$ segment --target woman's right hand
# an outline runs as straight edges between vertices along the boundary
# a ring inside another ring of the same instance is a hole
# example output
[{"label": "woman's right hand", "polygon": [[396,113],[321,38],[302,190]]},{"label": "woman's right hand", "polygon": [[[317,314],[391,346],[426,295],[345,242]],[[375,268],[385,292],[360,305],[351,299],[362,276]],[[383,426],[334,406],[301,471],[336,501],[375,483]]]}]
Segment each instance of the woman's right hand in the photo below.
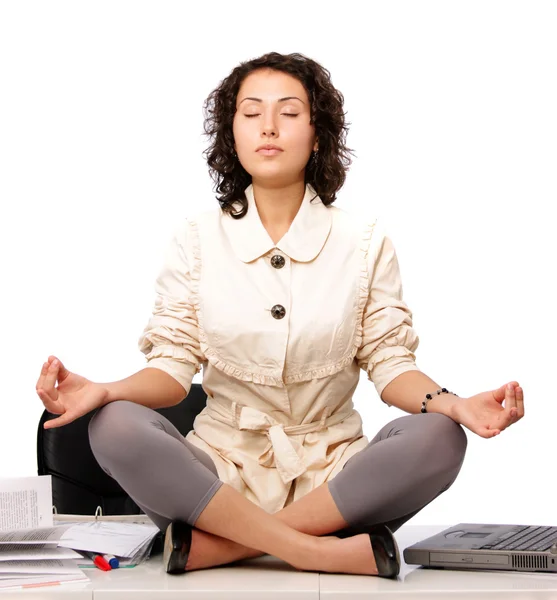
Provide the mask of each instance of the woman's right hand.
[{"label": "woman's right hand", "polygon": [[45,422],[44,427],[46,429],[65,425],[105,404],[108,398],[108,389],[102,385],[91,381],[67,370],[61,362],[54,356],[50,356],[47,362],[43,364],[42,370],[36,386],[36,391],[48,412],[61,416]]}]

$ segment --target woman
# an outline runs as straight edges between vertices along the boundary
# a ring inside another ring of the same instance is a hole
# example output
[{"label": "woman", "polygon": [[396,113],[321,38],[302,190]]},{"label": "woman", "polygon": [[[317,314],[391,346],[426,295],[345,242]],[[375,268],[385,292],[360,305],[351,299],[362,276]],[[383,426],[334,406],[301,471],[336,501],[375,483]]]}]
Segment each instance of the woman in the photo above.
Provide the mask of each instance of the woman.
[{"label": "woman", "polygon": [[[488,439],[524,416],[523,393],[517,382],[467,398],[458,398],[421,372],[414,361],[419,339],[412,327],[412,314],[404,302],[396,254],[392,243],[377,220],[363,223],[332,205],[350,164],[341,94],[333,87],[327,70],[303,55],[271,53],[237,66],[207,98],[205,130],[212,140],[206,159],[217,184],[219,207],[186,219],[173,238],[157,283],[154,311],[138,343],[148,360],[146,368],[122,381],[100,384],[71,373],[52,355],[43,366],[36,390],[48,411],[61,415],[44,426],[59,427],[94,409],[101,408],[90,422],[90,445],[100,465],[166,533],[165,569],[173,573],[215,566],[266,553],[280,557],[298,569],[397,577],[401,560],[392,532],[452,485],[463,463],[467,440],[462,425]],[[361,369],[365,370],[383,402],[410,413],[385,425],[370,442],[363,434],[360,415],[353,408],[352,398]],[[193,376],[202,366],[207,405],[185,438],[153,409],[178,404],[189,392]]]}]

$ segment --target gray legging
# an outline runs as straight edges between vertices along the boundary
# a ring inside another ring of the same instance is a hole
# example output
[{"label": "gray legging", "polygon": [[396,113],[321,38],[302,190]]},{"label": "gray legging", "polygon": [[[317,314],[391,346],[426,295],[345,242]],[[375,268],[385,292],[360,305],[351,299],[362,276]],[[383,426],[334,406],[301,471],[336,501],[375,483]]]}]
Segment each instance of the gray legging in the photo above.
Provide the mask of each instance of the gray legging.
[{"label": "gray legging", "polygon": [[[447,416],[436,413],[404,415],[386,424],[364,449],[349,459],[341,470],[327,485],[342,516],[351,527],[385,523],[394,531],[452,485],[461,469],[467,445],[467,437],[462,427]],[[217,469],[209,456],[186,440],[169,420],[150,408],[127,401],[115,401],[101,408],[92,418],[89,425],[89,438],[93,454],[104,471],[116,480],[143,511],[163,532],[171,521],[179,519],[193,525],[213,496],[223,483],[218,477]]]}]

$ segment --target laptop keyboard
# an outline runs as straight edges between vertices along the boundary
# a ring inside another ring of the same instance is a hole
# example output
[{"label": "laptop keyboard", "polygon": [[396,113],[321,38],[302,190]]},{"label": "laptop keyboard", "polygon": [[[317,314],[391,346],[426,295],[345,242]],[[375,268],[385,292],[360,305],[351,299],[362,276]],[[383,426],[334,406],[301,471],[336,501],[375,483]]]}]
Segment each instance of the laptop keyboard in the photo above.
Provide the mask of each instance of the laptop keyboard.
[{"label": "laptop keyboard", "polygon": [[544,551],[550,548],[553,544],[557,542],[557,527],[553,526],[525,526],[518,528],[514,528],[490,543],[482,546],[478,549],[499,550],[532,551]]}]

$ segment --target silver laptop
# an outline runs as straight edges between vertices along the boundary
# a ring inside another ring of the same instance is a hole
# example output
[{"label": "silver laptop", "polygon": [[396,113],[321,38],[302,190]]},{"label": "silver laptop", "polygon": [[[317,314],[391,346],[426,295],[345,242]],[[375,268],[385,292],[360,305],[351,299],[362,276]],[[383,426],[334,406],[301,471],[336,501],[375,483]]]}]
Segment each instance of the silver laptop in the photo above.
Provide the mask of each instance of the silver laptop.
[{"label": "silver laptop", "polygon": [[557,572],[557,527],[553,526],[509,525],[493,524],[460,523],[404,549],[403,554],[406,563],[420,565],[426,567],[451,569],[525,571]]}]

